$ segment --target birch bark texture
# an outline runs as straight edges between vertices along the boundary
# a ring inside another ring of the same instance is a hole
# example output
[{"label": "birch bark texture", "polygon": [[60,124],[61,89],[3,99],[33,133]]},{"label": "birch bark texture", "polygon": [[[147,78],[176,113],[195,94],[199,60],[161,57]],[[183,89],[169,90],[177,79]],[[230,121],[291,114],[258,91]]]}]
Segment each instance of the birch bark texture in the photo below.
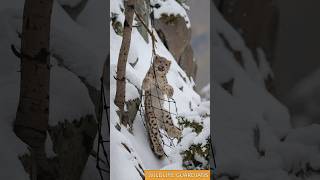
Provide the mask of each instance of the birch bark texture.
[{"label": "birch bark texture", "polygon": [[20,139],[32,148],[36,148],[43,147],[46,137],[46,132],[48,127],[49,113],[49,92],[50,72],[49,45],[51,16],[52,12],[53,0],[26,0],[24,7],[22,32],[21,45],[21,63],[20,96],[16,117],[14,124],[14,132]]},{"label": "birch bark texture", "polygon": [[125,125],[126,118],[124,110],[125,97],[126,85],[125,87],[126,80],[125,75],[126,77],[126,67],[128,56],[130,45],[131,39],[132,27],[134,15],[134,10],[136,2],[136,0],[128,0],[124,2],[125,4],[125,17],[122,43],[120,49],[117,67],[117,75],[116,80],[117,78],[116,89],[116,94],[114,102],[115,104],[119,109],[118,113],[120,118],[120,122]]}]

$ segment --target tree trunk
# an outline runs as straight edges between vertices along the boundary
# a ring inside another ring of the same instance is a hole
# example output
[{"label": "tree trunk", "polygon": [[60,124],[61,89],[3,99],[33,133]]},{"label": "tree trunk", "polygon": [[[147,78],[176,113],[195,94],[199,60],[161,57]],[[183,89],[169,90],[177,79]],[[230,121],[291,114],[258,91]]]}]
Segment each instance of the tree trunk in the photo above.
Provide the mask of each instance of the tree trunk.
[{"label": "tree trunk", "polygon": [[20,91],[20,98],[14,126],[14,131],[17,136],[30,147],[38,167],[42,164],[46,158],[45,153],[44,146],[48,124],[49,114],[49,89],[50,75],[49,52],[49,48],[50,28],[53,0],[26,0],[25,2],[23,18],[23,24],[21,46],[21,68]]},{"label": "tree trunk", "polygon": [[129,0],[125,1],[125,17],[123,34],[123,38],[121,46],[118,60],[117,71],[117,83],[116,90],[115,105],[119,108],[119,112],[120,122],[123,123],[124,119],[124,112],[125,92],[125,81],[126,67],[131,38],[132,28],[134,13],[134,8],[136,1],[137,0]]}]

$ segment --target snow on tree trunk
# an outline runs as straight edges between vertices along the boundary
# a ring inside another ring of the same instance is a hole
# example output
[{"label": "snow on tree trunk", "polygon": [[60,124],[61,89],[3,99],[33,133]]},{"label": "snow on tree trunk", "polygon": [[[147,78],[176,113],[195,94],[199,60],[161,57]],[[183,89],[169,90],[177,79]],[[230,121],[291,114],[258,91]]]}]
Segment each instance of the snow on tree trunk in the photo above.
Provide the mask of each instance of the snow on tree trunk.
[{"label": "snow on tree trunk", "polygon": [[116,76],[117,82],[116,91],[115,104],[118,106],[119,110],[119,116],[122,124],[126,125],[128,123],[126,119],[125,112],[124,108],[125,104],[125,94],[126,90],[125,86],[126,82],[125,78],[126,76],[126,67],[128,56],[130,45],[132,29],[133,20],[134,16],[134,10],[136,2],[136,0],[127,0],[129,1],[125,1],[125,18],[123,32],[123,38],[121,46],[120,51],[117,68],[117,78]]},{"label": "snow on tree trunk", "polygon": [[[96,97],[100,89],[100,79],[107,54],[106,49],[106,8],[106,1],[88,1],[76,19],[71,18],[70,13],[66,13],[66,9],[61,7],[61,3],[76,8],[80,0],[54,1],[50,31],[50,53],[51,57],[50,66],[50,95],[48,136],[44,146],[40,149],[42,157],[47,164],[42,166],[45,170],[38,168],[31,168],[36,166],[34,153],[30,156],[30,148],[17,137],[12,129],[14,124],[15,116],[19,102],[20,72],[20,61],[11,51],[8,47],[12,44],[12,49],[16,55],[20,56],[19,47],[20,49],[23,17],[23,9],[24,1],[10,1],[0,2],[0,22],[1,26],[0,37],[0,54],[2,58],[0,69],[1,76],[0,101],[1,110],[0,117],[1,136],[0,140],[5,147],[1,152],[3,159],[0,163],[1,174],[0,179],[29,179],[30,174],[37,174],[39,179],[99,180],[99,175],[95,165],[96,159],[90,155],[97,151],[94,144],[97,131],[97,121],[95,115],[95,106],[97,106]],[[31,37],[34,44],[42,34],[37,34]],[[37,1],[29,1],[38,7],[44,5]],[[46,76],[37,76],[31,78],[37,80]],[[38,28],[39,23],[31,28]],[[36,16],[36,12],[32,11],[32,15]],[[44,7],[38,11],[45,11]],[[103,132],[105,139],[107,133]],[[8,3],[12,8],[8,9]],[[41,1],[46,3],[49,1]]]},{"label": "snow on tree trunk", "polygon": [[[168,27],[176,17],[179,17],[181,26],[186,29],[191,27],[190,22],[182,1],[170,0],[165,1],[159,0],[150,0],[150,6],[151,12],[148,18],[137,18],[134,27],[132,31],[131,43],[128,56],[128,65],[126,68],[126,92],[125,101],[129,102],[133,100],[141,98],[141,89],[143,80],[152,64],[154,54],[164,57],[172,63],[166,76],[169,84],[174,90],[172,98],[167,101],[165,96],[163,108],[172,113],[171,117],[175,126],[183,128],[182,137],[178,139],[169,137],[161,127],[159,129],[162,135],[162,146],[167,156],[162,159],[157,158],[150,147],[148,132],[148,128],[144,118],[145,108],[140,105],[140,111],[134,118],[132,129],[128,129],[126,125],[120,124],[120,120],[116,112],[118,107],[114,104],[115,90],[117,80],[111,77],[116,75],[116,70],[119,58],[118,56],[124,36],[121,29],[125,18],[123,11],[124,7],[122,0],[110,0],[111,15],[110,42],[110,104],[111,154],[111,179],[118,180],[124,180],[128,179],[137,180],[142,178],[141,174],[144,169],[208,169],[208,155],[209,151],[208,144],[210,121],[209,102],[202,102],[200,97],[194,90],[194,83],[188,74],[179,63],[179,59],[175,59],[174,53],[169,50],[165,40],[160,31],[156,31],[154,20],[161,18],[162,15],[168,17]],[[149,19],[145,23],[149,30],[153,32],[155,40],[155,46],[153,46],[151,33],[145,34],[138,25],[141,25],[141,19]],[[183,55],[183,48],[178,50],[180,54],[188,59],[193,59],[188,52]],[[143,11],[138,12],[144,4],[142,2],[136,10],[139,15],[143,16]],[[170,36],[174,36],[175,31],[172,31]],[[184,41],[182,47],[188,46]],[[126,169],[126,173],[122,173],[122,169]],[[179,123],[183,116],[184,122]],[[187,40],[189,37],[181,37]],[[126,110],[130,110],[128,104]],[[184,36],[180,34],[179,37]]]},{"label": "snow on tree trunk", "polygon": [[[49,91],[50,75],[49,52],[49,43],[50,31],[51,17],[53,2],[52,0],[26,0],[24,8],[23,25],[21,43],[21,68],[20,91],[20,99],[15,121],[14,124],[14,131],[19,138],[31,147],[38,171],[46,164],[44,146],[49,117]],[[37,176],[34,173],[33,176]]]}]

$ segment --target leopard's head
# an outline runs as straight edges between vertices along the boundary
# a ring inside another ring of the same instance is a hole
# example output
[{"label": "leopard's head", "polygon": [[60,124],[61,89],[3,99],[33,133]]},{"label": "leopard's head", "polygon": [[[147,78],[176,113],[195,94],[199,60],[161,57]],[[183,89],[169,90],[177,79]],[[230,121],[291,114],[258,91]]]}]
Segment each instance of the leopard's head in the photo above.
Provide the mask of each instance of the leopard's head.
[{"label": "leopard's head", "polygon": [[157,56],[156,55],[154,62],[154,67],[157,72],[161,74],[165,74],[169,71],[171,63],[172,62],[163,57]]}]

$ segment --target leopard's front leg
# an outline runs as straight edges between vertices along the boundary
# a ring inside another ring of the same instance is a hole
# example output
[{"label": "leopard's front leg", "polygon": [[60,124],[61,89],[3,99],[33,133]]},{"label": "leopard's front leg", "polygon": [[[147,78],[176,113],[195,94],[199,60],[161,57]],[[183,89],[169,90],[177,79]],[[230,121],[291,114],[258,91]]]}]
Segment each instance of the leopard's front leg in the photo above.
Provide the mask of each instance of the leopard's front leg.
[{"label": "leopard's front leg", "polygon": [[152,79],[149,77],[145,77],[142,84],[142,88],[143,90],[148,91],[152,88]]},{"label": "leopard's front leg", "polygon": [[164,110],[163,111],[163,117],[161,118],[164,129],[170,137],[178,138],[181,137],[182,132],[181,131],[180,129],[173,124],[173,119],[172,121],[171,115],[168,111]]},{"label": "leopard's front leg", "polygon": [[174,91],[172,86],[168,84],[167,84],[165,85],[161,88],[161,89],[163,93],[167,95],[168,98],[171,98],[173,95]]}]

